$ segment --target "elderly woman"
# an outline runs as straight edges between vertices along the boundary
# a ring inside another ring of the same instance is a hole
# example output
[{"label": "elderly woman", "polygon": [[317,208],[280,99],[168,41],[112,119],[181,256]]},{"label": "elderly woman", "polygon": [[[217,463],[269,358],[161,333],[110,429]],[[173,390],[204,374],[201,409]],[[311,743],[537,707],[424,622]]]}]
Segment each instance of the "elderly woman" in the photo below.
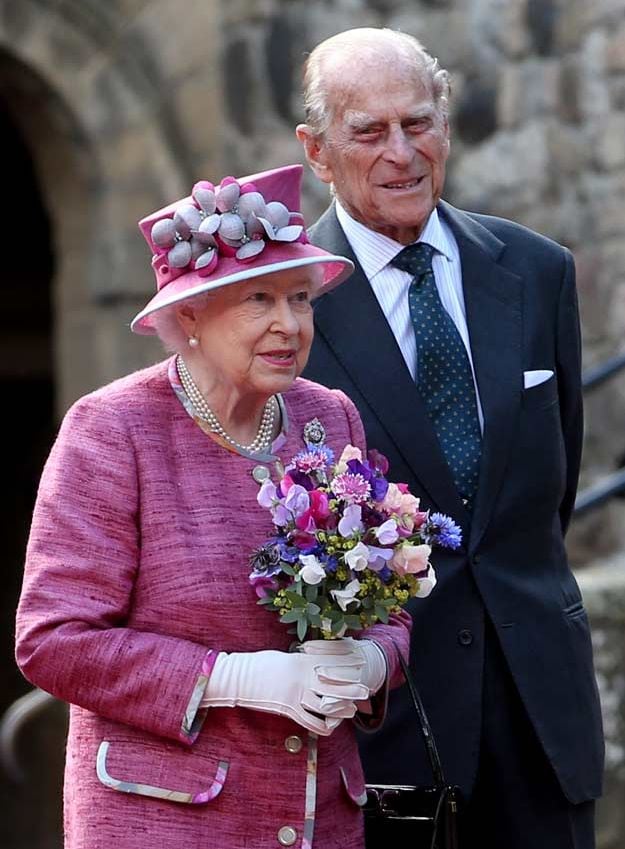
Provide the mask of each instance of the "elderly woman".
[{"label": "elderly woman", "polygon": [[327,444],[339,453],[347,443],[363,446],[363,429],[353,404],[342,394],[298,378],[309,354],[313,331],[311,299],[339,283],[351,270],[349,261],[308,245],[299,214],[300,165],[239,179],[225,178],[216,191],[210,183],[197,183],[191,196],[144,219],[139,225],[153,251],[158,292],[131,324],[137,333],[157,333],[174,355],[171,359],[117,381],[79,400],[67,414],[43,474],[33,521],[17,627],[17,658],[22,671],[33,683],[71,704],[65,787],[66,848],[71,849],[155,849],[233,849],[284,846],[360,849],[363,841],[360,809],[364,788],[351,717],[372,728],[382,720],[387,688],[399,680],[397,651],[407,651],[409,617],[394,617],[388,625],[371,627],[359,640],[337,640],[321,647],[315,640],[293,653],[286,627],[259,608],[248,580],[248,556],[272,531],[269,517],[256,502],[259,483],[304,446],[306,428],[317,418],[325,430]]}]

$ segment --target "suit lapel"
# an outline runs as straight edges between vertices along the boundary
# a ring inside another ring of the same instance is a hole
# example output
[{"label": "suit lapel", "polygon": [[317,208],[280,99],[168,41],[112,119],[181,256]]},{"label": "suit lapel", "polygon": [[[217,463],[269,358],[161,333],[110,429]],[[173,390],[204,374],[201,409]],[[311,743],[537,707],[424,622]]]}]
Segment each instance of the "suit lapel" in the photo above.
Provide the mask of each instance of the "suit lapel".
[{"label": "suit lapel", "polygon": [[474,509],[469,546],[472,551],[476,548],[485,530],[503,479],[515,423],[520,411],[522,360],[522,301],[521,278],[502,267],[497,261],[506,246],[488,230],[471,218],[442,202],[438,208],[454,232],[460,252],[465,305],[472,355],[485,422],[478,489]]},{"label": "suit lapel", "polygon": [[[416,386],[408,371],[396,341],[373,292],[331,208],[322,217],[312,231],[314,241],[329,250],[347,256],[355,262],[356,270],[350,279],[318,302],[315,313],[316,326],[382,423],[435,506],[451,515],[467,529],[468,517]],[[520,411],[522,360],[522,311],[521,278],[498,263],[505,244],[471,217],[442,202],[438,209],[452,229],[460,250],[464,296],[472,355],[485,422],[479,480],[469,539],[469,549],[476,548],[485,530],[503,479],[515,422]]]},{"label": "suit lapel", "polygon": [[312,240],[326,249],[348,257],[356,264],[356,270],[350,278],[335,290],[319,300],[315,308],[315,322],[317,330],[325,339],[384,427],[429,496],[433,505],[451,514],[466,527],[468,517],[420,396],[392,332],[375,296],[331,208],[324,215],[311,231]]}]

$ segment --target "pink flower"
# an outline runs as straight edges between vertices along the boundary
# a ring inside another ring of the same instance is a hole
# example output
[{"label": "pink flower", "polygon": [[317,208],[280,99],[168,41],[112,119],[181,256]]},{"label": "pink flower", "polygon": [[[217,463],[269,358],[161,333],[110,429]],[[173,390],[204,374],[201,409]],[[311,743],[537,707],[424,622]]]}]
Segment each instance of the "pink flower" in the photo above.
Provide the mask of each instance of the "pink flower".
[{"label": "pink flower", "polygon": [[345,501],[349,504],[356,504],[365,502],[368,498],[371,491],[371,487],[368,481],[360,474],[354,474],[347,472],[335,476],[331,484],[331,488],[336,497]]},{"label": "pink flower", "polygon": [[431,546],[423,544],[414,546],[414,545],[403,544],[395,552],[391,561],[391,566],[395,572],[401,576],[408,574],[414,574],[427,573],[429,566],[429,557],[431,553]]},{"label": "pink flower", "polygon": [[251,574],[249,579],[258,597],[263,599],[267,594],[268,590],[277,590],[279,587],[278,581],[273,577],[267,575],[255,574]]},{"label": "pink flower", "polygon": [[327,494],[318,490],[313,490],[308,493],[310,504],[309,508],[296,519],[295,524],[301,530],[309,532],[313,532],[318,529],[326,527],[326,520],[331,516],[331,512],[329,508],[329,500]]},{"label": "pink flower", "polygon": [[380,505],[381,509],[390,513],[398,513],[401,503],[402,494],[396,483],[390,483],[384,499]]}]

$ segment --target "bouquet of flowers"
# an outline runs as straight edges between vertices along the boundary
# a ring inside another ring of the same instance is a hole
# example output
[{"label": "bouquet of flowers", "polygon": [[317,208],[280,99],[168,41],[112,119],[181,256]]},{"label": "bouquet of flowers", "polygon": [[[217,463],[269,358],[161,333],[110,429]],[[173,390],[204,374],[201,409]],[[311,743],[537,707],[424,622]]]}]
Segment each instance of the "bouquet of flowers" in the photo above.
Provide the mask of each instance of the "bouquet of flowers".
[{"label": "bouquet of flowers", "polygon": [[419,500],[412,495],[405,484],[390,483],[386,478],[389,462],[378,451],[370,451],[364,460],[359,449],[349,444],[335,465],[332,452],[326,445],[309,443],[285,468],[278,485],[266,478],[258,492],[257,502],[272,513],[275,534],[252,554],[250,580],[263,606],[279,615],[282,623],[294,625],[299,641],[313,637],[335,639],[379,622],[385,623],[412,597],[427,597],[437,581],[429,559],[433,545],[455,549],[461,544],[461,530],[447,515],[419,511]]}]

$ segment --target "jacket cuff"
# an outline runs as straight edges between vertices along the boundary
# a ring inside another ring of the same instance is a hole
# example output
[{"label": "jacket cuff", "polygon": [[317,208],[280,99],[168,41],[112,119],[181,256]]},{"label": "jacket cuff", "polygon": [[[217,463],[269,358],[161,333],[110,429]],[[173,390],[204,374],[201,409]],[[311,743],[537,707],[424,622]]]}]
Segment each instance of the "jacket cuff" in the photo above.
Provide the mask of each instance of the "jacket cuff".
[{"label": "jacket cuff", "polygon": [[196,741],[208,713],[208,708],[199,709],[200,703],[206,689],[212,671],[219,652],[211,650],[206,655],[202,663],[200,673],[193,688],[190,698],[184,713],[179,735],[182,742],[191,745]]}]

